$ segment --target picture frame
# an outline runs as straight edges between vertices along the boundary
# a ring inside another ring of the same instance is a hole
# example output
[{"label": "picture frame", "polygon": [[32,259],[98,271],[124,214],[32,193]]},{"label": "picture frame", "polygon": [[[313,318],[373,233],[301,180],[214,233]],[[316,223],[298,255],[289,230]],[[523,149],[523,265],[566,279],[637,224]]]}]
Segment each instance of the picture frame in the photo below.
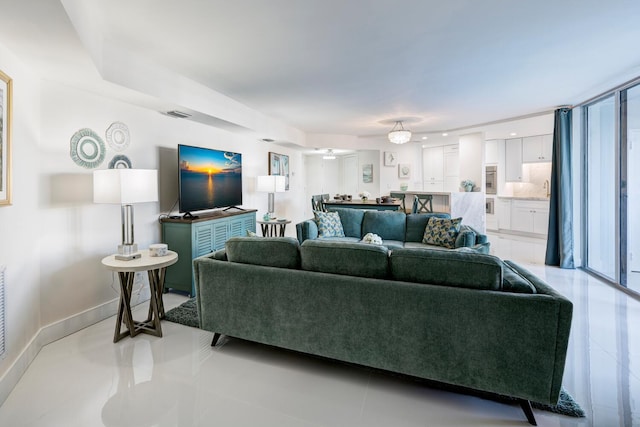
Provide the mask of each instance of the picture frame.
[{"label": "picture frame", "polygon": [[385,151],[384,154],[384,158],[383,160],[384,166],[388,166],[393,167],[397,165],[397,153],[395,152],[391,152]]},{"label": "picture frame", "polygon": [[362,169],[362,173],[363,183],[373,183],[373,164],[363,164]]},{"label": "picture frame", "polygon": [[401,179],[409,179],[411,175],[411,165],[409,164],[399,164],[398,167],[398,177]]},{"label": "picture frame", "polygon": [[11,205],[11,142],[12,120],[12,79],[6,74],[0,70],[0,205]]},{"label": "picture frame", "polygon": [[271,175],[281,176],[285,176],[285,190],[288,191],[289,189],[289,178],[290,174],[289,163],[289,156],[272,152],[268,152],[269,160],[268,174]]}]

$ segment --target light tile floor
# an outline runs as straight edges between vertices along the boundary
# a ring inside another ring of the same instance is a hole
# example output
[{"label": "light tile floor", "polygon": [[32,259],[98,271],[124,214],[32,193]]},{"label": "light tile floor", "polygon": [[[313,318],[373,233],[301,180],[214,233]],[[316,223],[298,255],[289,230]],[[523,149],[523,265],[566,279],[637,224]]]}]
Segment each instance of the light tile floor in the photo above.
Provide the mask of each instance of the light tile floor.
[{"label": "light tile floor", "polygon": [[[211,333],[167,322],[162,323],[164,337],[140,336],[111,343],[115,318],[111,318],[44,347],[0,410],[0,427],[175,426],[363,426],[528,426],[519,407],[429,388],[411,381],[234,339],[224,340],[222,347],[210,348]],[[578,270],[563,270],[543,266],[544,244],[542,240],[491,235],[492,251],[503,258],[517,261],[545,279],[574,302],[574,320],[564,380],[564,385],[587,412],[587,419],[577,419],[534,410],[539,426],[640,426],[640,302]],[[168,308],[180,304],[185,298],[169,293],[164,300]],[[144,317],[146,305],[136,308],[139,317]]]}]

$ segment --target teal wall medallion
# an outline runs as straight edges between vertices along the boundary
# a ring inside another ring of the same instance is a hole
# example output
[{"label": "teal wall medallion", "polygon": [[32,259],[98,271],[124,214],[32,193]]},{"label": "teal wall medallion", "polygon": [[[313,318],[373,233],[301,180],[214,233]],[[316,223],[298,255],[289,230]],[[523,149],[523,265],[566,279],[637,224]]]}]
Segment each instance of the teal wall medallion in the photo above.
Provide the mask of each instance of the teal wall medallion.
[{"label": "teal wall medallion", "polygon": [[130,160],[126,155],[118,154],[119,155],[115,155],[109,163],[109,169],[120,169],[127,168],[131,169],[132,165]]},{"label": "teal wall medallion", "polygon": [[105,160],[105,145],[102,139],[92,130],[87,128],[79,129],[71,138],[70,143],[70,155],[73,161],[80,166],[89,169],[99,166]]}]

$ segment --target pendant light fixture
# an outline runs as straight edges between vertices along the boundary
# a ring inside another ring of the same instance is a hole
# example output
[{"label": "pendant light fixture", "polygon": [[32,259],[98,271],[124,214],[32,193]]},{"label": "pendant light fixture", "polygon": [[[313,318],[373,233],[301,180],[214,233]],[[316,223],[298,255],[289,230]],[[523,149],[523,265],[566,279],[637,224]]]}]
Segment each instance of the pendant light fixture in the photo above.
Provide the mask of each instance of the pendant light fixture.
[{"label": "pendant light fixture", "polygon": [[405,130],[403,126],[402,121],[396,121],[392,129],[388,134],[388,138],[391,143],[398,144],[402,144],[406,143],[410,141],[412,135],[410,130]]},{"label": "pendant light fixture", "polygon": [[326,153],[323,157],[324,160],[335,160],[336,158],[336,157],[332,149],[328,149]]}]

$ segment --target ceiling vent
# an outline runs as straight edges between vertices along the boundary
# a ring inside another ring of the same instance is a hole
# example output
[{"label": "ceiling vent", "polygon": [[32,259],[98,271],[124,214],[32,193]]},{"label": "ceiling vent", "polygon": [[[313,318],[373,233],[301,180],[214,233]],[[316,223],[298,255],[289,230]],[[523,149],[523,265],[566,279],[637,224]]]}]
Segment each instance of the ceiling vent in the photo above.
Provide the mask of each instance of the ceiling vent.
[{"label": "ceiling vent", "polygon": [[176,110],[171,110],[173,111],[167,111],[166,114],[173,117],[178,118],[186,118],[191,117],[191,115],[187,113]]}]

